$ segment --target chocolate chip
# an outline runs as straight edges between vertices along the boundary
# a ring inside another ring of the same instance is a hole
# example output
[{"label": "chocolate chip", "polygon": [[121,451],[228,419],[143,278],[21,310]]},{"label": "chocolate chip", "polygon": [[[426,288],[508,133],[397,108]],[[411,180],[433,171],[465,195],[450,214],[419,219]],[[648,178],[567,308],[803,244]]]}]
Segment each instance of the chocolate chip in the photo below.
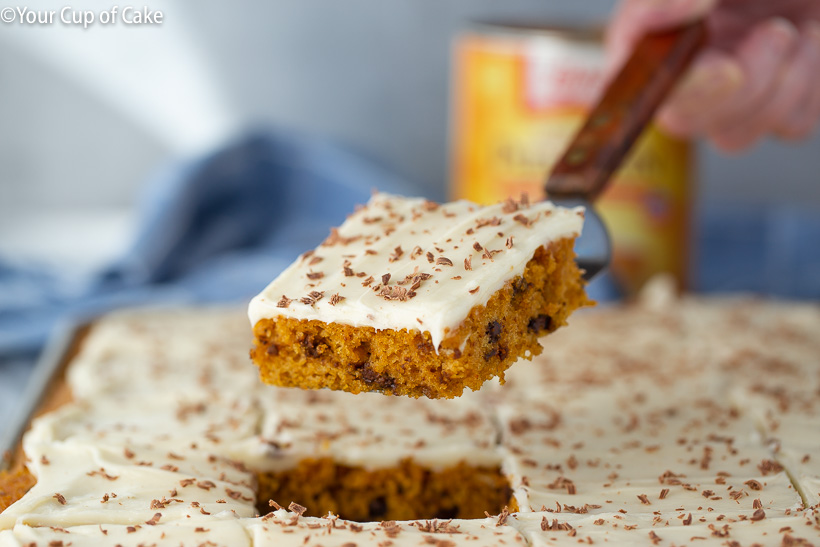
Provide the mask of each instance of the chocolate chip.
[{"label": "chocolate chip", "polygon": [[370,501],[368,508],[368,517],[371,519],[377,519],[382,517],[386,515],[387,511],[387,506],[385,497],[381,496]]},{"label": "chocolate chip", "polygon": [[460,510],[459,506],[452,506],[454,507],[442,508],[440,509],[435,516],[438,519],[445,520],[449,520],[459,518]]},{"label": "chocolate chip", "polygon": [[528,290],[532,285],[526,281],[522,278],[519,278],[513,285],[513,297],[518,296]]},{"label": "chocolate chip", "polygon": [[327,341],[323,338],[319,336],[315,336],[311,334],[308,334],[299,342],[304,349],[307,356],[317,358],[327,349]]},{"label": "chocolate chip", "polygon": [[528,330],[537,334],[550,328],[552,319],[549,315],[540,314],[536,317],[531,319],[528,323]]},{"label": "chocolate chip", "polygon": [[490,344],[497,344],[502,330],[502,325],[498,321],[494,320],[487,324],[486,331]]},{"label": "chocolate chip", "polygon": [[374,385],[383,390],[391,390],[395,388],[395,379],[385,374],[377,372],[372,368],[369,362],[361,366],[360,373],[363,381],[370,386]]}]

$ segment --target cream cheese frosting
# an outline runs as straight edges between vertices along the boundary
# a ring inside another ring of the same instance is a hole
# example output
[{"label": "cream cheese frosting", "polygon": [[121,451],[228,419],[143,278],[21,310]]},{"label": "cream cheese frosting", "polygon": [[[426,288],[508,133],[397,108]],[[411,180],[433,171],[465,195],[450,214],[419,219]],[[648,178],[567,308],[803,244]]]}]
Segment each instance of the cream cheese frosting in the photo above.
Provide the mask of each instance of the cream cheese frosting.
[{"label": "cream cheese frosting", "polygon": [[[287,389],[261,385],[246,353],[251,341],[243,311],[215,309],[132,311],[113,314],[97,322],[67,372],[74,401],[35,420],[23,443],[29,469],[38,478],[36,486],[0,515],[0,545],[115,545],[166,544],[374,546],[390,540],[395,545],[577,545],[579,541],[635,545],[728,544],[799,545],[801,539],[818,544],[817,511],[820,507],[820,462],[817,429],[820,420],[819,307],[745,299],[679,298],[657,294],[635,306],[604,308],[573,316],[573,327],[554,333],[544,354],[508,372],[506,386],[496,385],[451,401]],[[386,525],[307,517],[281,510],[268,517],[257,517],[253,470],[286,470],[304,457],[327,457],[341,464],[378,469],[408,458],[437,470],[463,460],[471,465],[501,465],[522,512],[471,521],[409,521]]]},{"label": "cream cheese frosting", "polygon": [[424,546],[451,547],[469,546],[474,547],[523,547],[527,544],[523,536],[512,527],[500,525],[497,518],[466,520],[448,520],[388,521],[380,523],[356,523],[335,518],[321,518],[301,517],[297,514],[283,510],[279,510],[253,522],[248,528],[254,545],[265,547],[334,547],[375,545],[394,547],[420,547]]},{"label": "cream cheese frosting", "polygon": [[435,347],[461,323],[474,306],[483,304],[509,280],[522,274],[537,248],[561,239],[579,237],[583,222],[583,208],[566,209],[547,202],[530,203],[511,201],[483,207],[467,201],[458,201],[441,205],[419,198],[406,198],[385,194],[375,194],[367,205],[354,213],[317,248],[301,256],[250,302],[249,315],[252,326],[262,319],[280,316],[384,329],[428,331]]},{"label": "cream cheese frosting", "polygon": [[307,458],[327,457],[340,464],[368,469],[379,469],[398,465],[409,454],[413,454],[413,461],[432,470],[439,471],[463,461],[468,453],[471,465],[493,467],[501,464],[501,454],[497,445],[497,430],[491,414],[478,393],[467,393],[462,398],[450,400],[429,400],[423,405],[416,404],[415,400],[402,397],[389,397],[376,393],[353,394],[326,390],[316,391],[290,389],[277,391],[275,396],[264,400],[265,419],[262,425],[262,437],[269,446],[268,455],[253,463],[254,469],[279,470]]}]

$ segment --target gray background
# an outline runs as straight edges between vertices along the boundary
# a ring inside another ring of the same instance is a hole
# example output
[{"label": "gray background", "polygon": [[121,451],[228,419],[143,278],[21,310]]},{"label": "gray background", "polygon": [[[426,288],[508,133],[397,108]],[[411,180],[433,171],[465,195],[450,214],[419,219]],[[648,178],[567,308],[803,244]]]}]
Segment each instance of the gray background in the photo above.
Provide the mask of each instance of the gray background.
[{"label": "gray background", "polygon": [[[86,29],[0,25],[0,216],[52,208],[129,208],[146,176],[158,165],[181,153],[193,153],[247,127],[273,124],[324,135],[350,143],[437,194],[446,185],[449,51],[451,39],[470,19],[502,16],[561,22],[605,21],[613,1],[477,0],[285,0],[233,3],[215,1],[173,2],[168,0],[147,5],[166,11],[161,28],[94,27]],[[724,157],[704,146],[700,153],[701,196],[752,202],[771,200],[820,208],[820,192],[815,175],[820,167],[820,141],[816,138],[798,145],[768,142],[739,157]],[[162,124],[146,119],[153,103],[159,110],[178,114],[169,124],[178,128],[197,120],[206,136],[199,142],[182,134],[169,137]],[[118,79],[117,70],[137,77],[137,88],[125,86],[134,96],[117,97],[100,90],[105,82]],[[107,64],[83,60],[81,43],[114,51],[119,61]],[[161,66],[176,61],[199,69],[172,79]],[[97,10],[111,6],[107,3],[83,2],[74,8]],[[57,3],[33,2],[30,9],[63,6]],[[44,46],[41,41],[59,34],[63,37]],[[89,73],[78,77],[79,67]]]}]

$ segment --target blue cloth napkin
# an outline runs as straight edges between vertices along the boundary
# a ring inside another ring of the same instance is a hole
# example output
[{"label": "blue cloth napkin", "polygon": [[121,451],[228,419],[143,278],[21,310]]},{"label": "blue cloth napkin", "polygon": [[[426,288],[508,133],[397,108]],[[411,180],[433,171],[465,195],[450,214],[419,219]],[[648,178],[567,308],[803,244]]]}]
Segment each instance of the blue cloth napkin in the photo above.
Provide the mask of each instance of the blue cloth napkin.
[{"label": "blue cloth napkin", "polygon": [[[248,136],[207,157],[174,165],[147,186],[139,219],[138,238],[119,261],[79,282],[54,271],[8,263],[0,257],[0,360],[14,354],[34,354],[58,322],[93,316],[114,307],[151,303],[186,303],[248,300],[302,252],[317,245],[357,204],[366,202],[373,189],[416,196],[420,189],[353,151],[314,138],[272,131]],[[788,208],[744,208],[726,204],[705,204],[696,219],[694,289],[709,292],[745,291],[797,298],[820,299],[820,214]],[[617,291],[604,275],[592,283],[589,291],[597,298],[617,298]],[[441,201],[445,193],[443,186],[440,194],[426,196]]]},{"label": "blue cloth napkin", "polygon": [[37,352],[58,322],[89,317],[119,306],[143,304],[242,301],[257,293],[302,252],[317,245],[327,236],[330,227],[340,224],[356,205],[367,201],[373,190],[412,195],[420,190],[389,171],[351,151],[316,138],[272,131],[248,136],[204,158],[171,166],[147,186],[138,218],[139,229],[136,241],[119,261],[78,283],[52,271],[4,262],[0,256],[0,357]]}]

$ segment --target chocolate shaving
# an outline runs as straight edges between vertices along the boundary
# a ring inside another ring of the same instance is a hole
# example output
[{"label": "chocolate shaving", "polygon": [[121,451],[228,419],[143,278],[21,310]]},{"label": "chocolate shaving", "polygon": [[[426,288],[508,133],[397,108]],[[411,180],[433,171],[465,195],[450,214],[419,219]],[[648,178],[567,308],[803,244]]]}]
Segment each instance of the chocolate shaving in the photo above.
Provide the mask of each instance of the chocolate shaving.
[{"label": "chocolate shaving", "polygon": [[315,280],[320,279],[324,277],[324,273],[322,272],[309,272],[305,275],[308,279]]},{"label": "chocolate shaving", "polygon": [[378,294],[380,296],[387,300],[394,300],[405,301],[417,295],[415,292],[407,289],[398,285],[393,285],[382,287]]},{"label": "chocolate shaving", "polygon": [[162,515],[161,513],[155,513],[151,519],[145,522],[146,525],[150,525],[152,526],[158,524],[160,519],[161,519]]},{"label": "chocolate shaving", "polygon": [[519,207],[517,202],[513,198],[508,198],[503,204],[502,208],[502,212],[506,214],[510,214],[517,211]]},{"label": "chocolate shaving", "polygon": [[480,286],[478,286],[474,288],[467,291],[471,294],[474,294],[478,292],[480,288]]},{"label": "chocolate shaving", "polygon": [[471,257],[468,257],[464,259],[464,268],[466,271],[470,271],[472,270]]},{"label": "chocolate shaving", "polygon": [[293,300],[288,298],[284,295],[282,295],[281,299],[278,301],[277,306],[279,308],[287,308]]},{"label": "chocolate shaving", "polygon": [[440,257],[434,262],[438,265],[453,266],[453,265],[452,261],[448,258],[444,257]]},{"label": "chocolate shaving", "polygon": [[748,480],[743,483],[748,486],[751,490],[755,490],[757,491],[762,489],[762,485],[759,481],[752,479]]},{"label": "chocolate shaving", "polygon": [[324,295],[324,291],[311,291],[307,296],[300,299],[301,304],[309,305],[313,306],[317,302],[322,299]]},{"label": "chocolate shaving", "polygon": [[476,230],[486,226],[497,226],[501,224],[501,220],[495,216],[489,219],[476,219]]},{"label": "chocolate shaving", "polygon": [[370,276],[362,282],[362,286],[367,287],[371,285],[375,280],[372,276]]},{"label": "chocolate shaving", "polygon": [[59,493],[55,493],[53,497],[55,499],[62,505],[66,505],[67,503],[66,499],[63,495]]},{"label": "chocolate shaving", "polygon": [[307,511],[306,507],[300,505],[292,501],[288,507],[289,512],[290,511],[296,513],[300,516],[301,516]]},{"label": "chocolate shaving", "polygon": [[429,263],[434,263],[435,259],[433,253],[428,251],[426,254],[426,257]]},{"label": "chocolate shaving", "polygon": [[101,467],[95,471],[90,471],[85,474],[92,478],[94,475],[98,475],[111,481],[118,480],[119,476],[110,475],[105,472],[105,467]]},{"label": "chocolate shaving", "polygon": [[362,236],[360,235],[349,237],[340,236],[338,228],[333,227],[335,228],[331,228],[331,233],[320,246],[333,246],[338,244],[345,245],[359,240]]},{"label": "chocolate shaving", "polygon": [[513,236],[509,236],[507,239],[505,244],[508,249],[512,249],[513,247]]},{"label": "chocolate shaving", "polygon": [[389,262],[394,262],[399,260],[403,254],[404,253],[400,246],[397,246],[389,258]]},{"label": "chocolate shaving", "polygon": [[504,507],[499,515],[498,520],[496,524],[496,527],[504,526],[506,523],[510,514],[510,513],[507,507]]},{"label": "chocolate shaving", "polygon": [[491,260],[489,261],[493,261],[493,256],[501,252],[500,250],[490,250],[485,248],[482,254],[482,257]]},{"label": "chocolate shaving", "polygon": [[524,215],[520,213],[519,214],[514,215],[513,220],[520,223],[526,227],[530,227],[532,224],[534,222]]},{"label": "chocolate shaving", "polygon": [[561,476],[551,483],[547,485],[547,488],[554,489],[566,489],[568,494],[572,495],[576,494],[576,488],[573,482],[569,479]]},{"label": "chocolate shaving", "polygon": [[330,298],[329,303],[332,307],[339,303],[343,301],[347,297],[341,296],[337,293],[334,293]]},{"label": "chocolate shaving", "polygon": [[388,284],[391,277],[391,274],[389,273],[385,273],[387,274],[383,274],[381,278],[383,286]]},{"label": "chocolate shaving", "polygon": [[637,495],[637,497],[641,502],[642,504],[646,505],[650,505],[651,503],[646,494],[639,494],[641,495]]},{"label": "chocolate shaving", "polygon": [[763,476],[766,476],[771,473],[777,473],[782,472],[783,468],[780,464],[775,461],[766,459],[768,460],[764,460],[757,466]]},{"label": "chocolate shaving", "polygon": [[541,523],[541,529],[544,531],[566,531],[570,532],[574,530],[570,524],[566,522],[560,522],[556,519],[554,519],[550,522],[548,521],[546,516],[543,516]]},{"label": "chocolate shaving", "polygon": [[209,480],[204,480],[196,483],[196,486],[207,491],[211,489],[216,487],[216,484]]},{"label": "chocolate shaving", "polygon": [[765,516],[765,512],[762,508],[758,508],[760,509],[755,510],[753,514],[750,518],[751,521],[759,521],[764,519],[766,515]]},{"label": "chocolate shaving", "polygon": [[480,243],[476,242],[474,242],[473,247],[477,252],[482,252],[483,250],[483,248]]},{"label": "chocolate shaving", "polygon": [[310,260],[308,264],[310,266],[314,265],[322,261],[323,259],[323,257],[319,256],[313,256]]}]

